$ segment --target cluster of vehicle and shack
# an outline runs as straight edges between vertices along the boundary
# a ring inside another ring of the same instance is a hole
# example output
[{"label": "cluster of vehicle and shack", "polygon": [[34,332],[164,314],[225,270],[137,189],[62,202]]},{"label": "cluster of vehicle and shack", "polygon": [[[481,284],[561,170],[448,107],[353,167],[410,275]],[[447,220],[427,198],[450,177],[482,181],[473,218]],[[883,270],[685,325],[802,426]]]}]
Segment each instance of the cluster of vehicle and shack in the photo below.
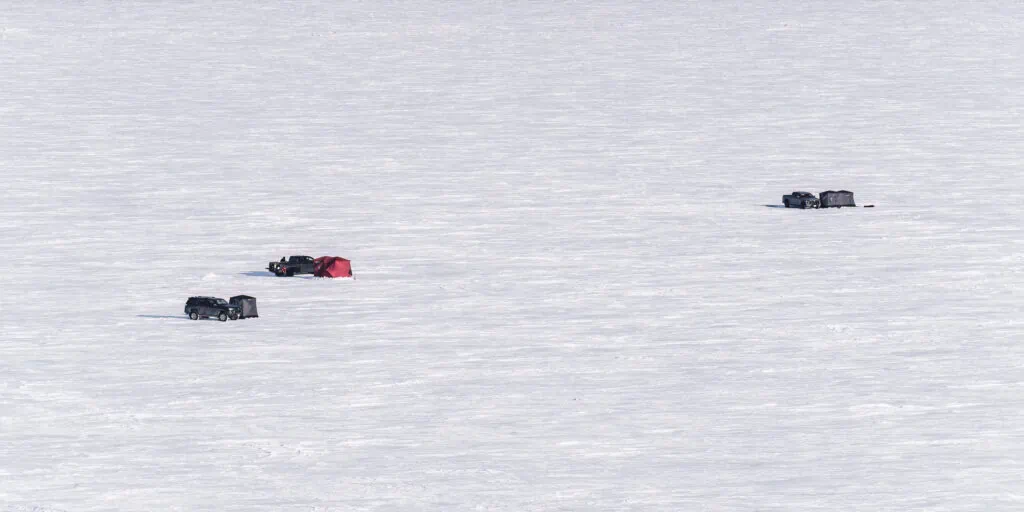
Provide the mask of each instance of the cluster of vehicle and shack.
[{"label": "cluster of vehicle and shack", "polygon": [[293,256],[286,258],[282,257],[279,261],[268,262],[267,270],[279,277],[290,277],[302,274],[311,274],[316,277],[335,278],[354,277],[351,268],[351,262],[347,259],[335,256],[323,256],[316,258],[309,256],[301,255]]},{"label": "cluster of vehicle and shack", "polygon": [[[856,207],[853,192],[845,190],[837,190],[839,191],[828,190],[816,195],[812,193],[803,191],[795,191],[789,194],[783,196],[782,201],[785,208],[815,209],[824,208],[833,208]],[[865,205],[865,207],[872,207],[875,205]]]},{"label": "cluster of vehicle and shack", "polygon": [[[202,318],[215,318],[223,322],[234,320],[259,317],[255,297],[244,295],[236,295],[227,300],[210,296],[193,296],[186,301],[184,312],[191,320],[198,320]],[[315,277],[332,278],[354,278],[350,260],[335,256],[324,256],[316,258],[303,255],[294,255],[289,257],[268,263],[267,270],[279,277],[291,277],[304,274],[311,274]]]},{"label": "cluster of vehicle and shack", "polygon": [[193,320],[198,320],[202,318],[216,318],[221,321],[245,319],[250,318],[258,318],[258,314],[255,297],[244,295],[232,296],[228,301],[222,298],[207,296],[192,296],[186,302],[184,311],[187,316]]}]

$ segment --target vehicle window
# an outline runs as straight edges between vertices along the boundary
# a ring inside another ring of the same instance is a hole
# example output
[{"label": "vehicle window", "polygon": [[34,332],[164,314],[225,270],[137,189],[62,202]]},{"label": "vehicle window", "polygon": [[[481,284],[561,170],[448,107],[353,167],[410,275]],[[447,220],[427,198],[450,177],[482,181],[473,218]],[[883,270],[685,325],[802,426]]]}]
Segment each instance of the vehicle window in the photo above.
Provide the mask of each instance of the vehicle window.
[{"label": "vehicle window", "polygon": [[227,302],[223,299],[216,299],[215,302],[218,305],[227,305]]}]

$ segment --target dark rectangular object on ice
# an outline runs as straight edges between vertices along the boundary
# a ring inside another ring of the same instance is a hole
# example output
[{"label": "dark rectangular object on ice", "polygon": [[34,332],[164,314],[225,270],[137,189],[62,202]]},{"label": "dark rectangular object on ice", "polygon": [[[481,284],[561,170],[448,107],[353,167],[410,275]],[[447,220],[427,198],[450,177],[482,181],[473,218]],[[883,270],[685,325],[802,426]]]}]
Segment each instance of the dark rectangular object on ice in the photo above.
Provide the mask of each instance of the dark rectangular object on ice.
[{"label": "dark rectangular object on ice", "polygon": [[237,305],[239,310],[239,319],[250,318],[257,318],[258,314],[256,302],[256,298],[246,295],[241,295],[237,296],[234,296],[229,299],[230,304]]},{"label": "dark rectangular object on ice", "polygon": [[821,192],[819,196],[821,208],[838,207],[855,207],[854,195],[851,191],[841,190],[839,191],[829,191]]}]

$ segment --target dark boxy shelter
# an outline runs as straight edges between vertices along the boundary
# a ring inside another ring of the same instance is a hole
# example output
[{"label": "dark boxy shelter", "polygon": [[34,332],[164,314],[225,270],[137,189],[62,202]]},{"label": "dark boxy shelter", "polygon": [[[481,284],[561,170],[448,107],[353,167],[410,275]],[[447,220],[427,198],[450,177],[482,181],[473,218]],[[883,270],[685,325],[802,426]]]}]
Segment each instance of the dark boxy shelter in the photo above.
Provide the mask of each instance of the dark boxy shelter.
[{"label": "dark boxy shelter", "polygon": [[855,207],[854,196],[853,192],[843,190],[838,191],[829,191],[821,192],[819,196],[821,208],[838,207]]},{"label": "dark boxy shelter", "polygon": [[229,300],[230,304],[239,306],[239,319],[252,318],[257,318],[258,316],[256,298],[246,295],[232,296]]}]

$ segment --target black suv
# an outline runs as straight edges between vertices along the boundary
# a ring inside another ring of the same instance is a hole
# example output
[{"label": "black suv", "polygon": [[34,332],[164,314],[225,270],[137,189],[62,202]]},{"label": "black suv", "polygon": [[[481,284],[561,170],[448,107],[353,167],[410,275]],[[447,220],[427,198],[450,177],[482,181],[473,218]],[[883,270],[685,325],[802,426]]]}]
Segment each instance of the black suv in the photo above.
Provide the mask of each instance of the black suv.
[{"label": "black suv", "polygon": [[197,320],[202,317],[203,318],[216,317],[219,321],[237,320],[239,316],[239,306],[227,303],[224,299],[213,297],[197,296],[188,298],[185,306],[184,311],[192,320]]}]

